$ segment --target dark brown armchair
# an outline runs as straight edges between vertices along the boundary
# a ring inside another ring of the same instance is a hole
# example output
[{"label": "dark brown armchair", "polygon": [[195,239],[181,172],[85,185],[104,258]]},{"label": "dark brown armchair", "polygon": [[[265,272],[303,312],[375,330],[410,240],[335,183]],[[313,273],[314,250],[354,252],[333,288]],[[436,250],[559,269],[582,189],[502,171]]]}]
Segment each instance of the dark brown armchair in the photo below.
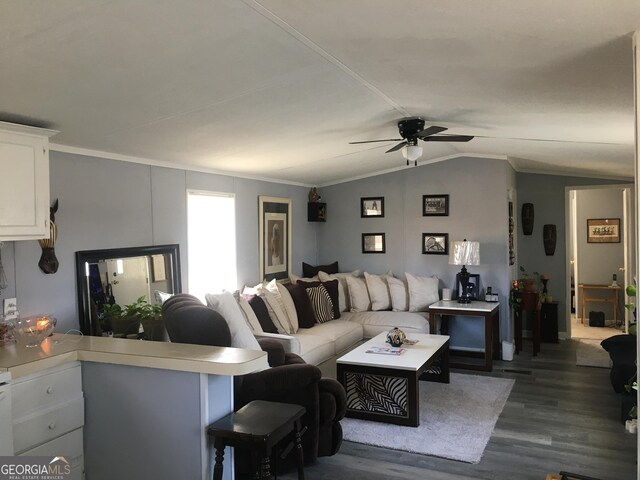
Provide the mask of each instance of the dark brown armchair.
[{"label": "dark brown armchair", "polygon": [[[344,389],[336,380],[321,377],[321,372],[316,366],[307,364],[297,354],[285,353],[281,343],[271,339],[258,339],[260,346],[268,355],[269,369],[235,378],[234,397],[236,410],[253,400],[263,400],[297,404],[305,407],[306,412],[302,419],[303,426],[308,429],[303,436],[303,446],[305,463],[313,463],[320,456],[328,456],[337,453],[342,441],[342,429],[339,422],[345,415],[346,397]],[[226,320],[217,312],[205,305],[192,295],[186,294],[178,294],[165,301],[162,310],[163,318],[170,340],[174,342],[218,346],[230,346],[231,338]]]}]

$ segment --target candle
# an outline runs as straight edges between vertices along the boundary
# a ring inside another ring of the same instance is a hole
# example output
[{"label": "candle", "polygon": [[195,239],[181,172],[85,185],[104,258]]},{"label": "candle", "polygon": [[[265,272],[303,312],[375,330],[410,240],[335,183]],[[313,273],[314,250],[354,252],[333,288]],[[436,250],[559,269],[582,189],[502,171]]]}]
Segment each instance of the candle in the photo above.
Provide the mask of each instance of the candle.
[{"label": "candle", "polygon": [[41,319],[37,320],[36,327],[38,331],[39,333],[47,328],[48,328],[49,323],[49,319],[46,317],[42,317]]}]

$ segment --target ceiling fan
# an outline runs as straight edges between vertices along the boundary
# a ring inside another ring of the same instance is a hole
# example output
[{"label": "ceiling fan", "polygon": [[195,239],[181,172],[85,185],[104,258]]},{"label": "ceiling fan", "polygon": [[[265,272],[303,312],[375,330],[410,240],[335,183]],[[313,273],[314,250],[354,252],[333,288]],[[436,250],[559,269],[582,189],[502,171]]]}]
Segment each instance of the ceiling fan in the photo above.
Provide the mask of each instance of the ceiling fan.
[{"label": "ceiling fan", "polygon": [[402,154],[406,158],[408,166],[410,161],[414,161],[416,166],[418,158],[422,155],[422,147],[417,145],[419,139],[427,142],[431,141],[446,142],[467,142],[474,138],[473,136],[463,135],[441,135],[437,136],[437,134],[447,130],[448,128],[434,125],[424,128],[425,124],[424,118],[416,117],[411,117],[398,121],[398,127],[401,138],[391,139],[350,142],[350,144],[359,144],[381,142],[401,141],[384,153],[388,153],[403,149]]}]

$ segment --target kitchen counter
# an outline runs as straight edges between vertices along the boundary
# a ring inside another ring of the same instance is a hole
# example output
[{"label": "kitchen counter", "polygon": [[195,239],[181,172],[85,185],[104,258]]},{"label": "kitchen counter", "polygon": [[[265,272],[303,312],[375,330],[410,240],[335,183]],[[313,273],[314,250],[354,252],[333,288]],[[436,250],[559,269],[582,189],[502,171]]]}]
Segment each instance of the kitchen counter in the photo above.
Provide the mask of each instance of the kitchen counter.
[{"label": "kitchen counter", "polygon": [[134,340],[102,337],[55,334],[48,338],[38,347],[25,347],[19,344],[0,347],[0,372],[9,371],[14,379],[48,368],[77,360],[101,363],[196,373],[229,376],[243,375],[268,368],[266,352],[232,348]]},{"label": "kitchen counter", "polygon": [[[19,344],[0,347],[0,375],[7,371],[15,379],[29,380],[34,373],[48,385],[53,381],[48,373],[55,372],[60,365],[80,360],[84,409],[84,465],[86,477],[95,480],[109,480],[115,478],[153,478],[157,480],[172,480],[176,478],[198,478],[203,480],[211,478],[213,469],[211,459],[215,457],[204,433],[207,425],[233,411],[233,377],[268,368],[266,352],[241,349],[99,337],[54,334],[37,347],[28,348]],[[225,468],[224,480],[233,479],[232,453],[228,451],[230,468]],[[43,416],[50,411],[43,407]],[[172,459],[168,463],[158,459]]]}]

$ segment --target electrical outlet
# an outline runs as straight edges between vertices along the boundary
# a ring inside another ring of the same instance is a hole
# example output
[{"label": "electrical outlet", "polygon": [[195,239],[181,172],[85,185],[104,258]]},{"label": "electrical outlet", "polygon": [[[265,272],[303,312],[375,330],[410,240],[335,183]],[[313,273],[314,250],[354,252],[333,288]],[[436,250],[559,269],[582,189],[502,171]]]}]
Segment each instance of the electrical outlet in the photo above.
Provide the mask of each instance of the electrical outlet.
[{"label": "electrical outlet", "polygon": [[4,299],[4,307],[3,311],[5,315],[11,314],[16,312],[17,310],[17,299],[15,298],[6,298],[8,299]]}]

